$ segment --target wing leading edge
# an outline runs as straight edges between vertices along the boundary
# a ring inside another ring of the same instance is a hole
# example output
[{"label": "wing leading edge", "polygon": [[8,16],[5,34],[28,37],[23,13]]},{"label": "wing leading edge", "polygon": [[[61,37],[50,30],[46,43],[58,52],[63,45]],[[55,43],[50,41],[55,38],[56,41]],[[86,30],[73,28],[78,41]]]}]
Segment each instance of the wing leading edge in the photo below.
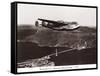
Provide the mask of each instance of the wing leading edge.
[{"label": "wing leading edge", "polygon": [[59,24],[66,25],[69,23],[65,23],[56,21],[43,19],[38,18],[38,20],[51,23],[55,24]]}]

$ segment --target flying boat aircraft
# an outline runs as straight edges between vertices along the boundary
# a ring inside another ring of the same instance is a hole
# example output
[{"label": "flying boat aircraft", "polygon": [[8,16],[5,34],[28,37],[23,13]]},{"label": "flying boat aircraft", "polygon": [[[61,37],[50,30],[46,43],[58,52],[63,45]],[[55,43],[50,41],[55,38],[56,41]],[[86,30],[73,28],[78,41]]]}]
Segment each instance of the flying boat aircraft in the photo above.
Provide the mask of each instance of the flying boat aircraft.
[{"label": "flying boat aircraft", "polygon": [[76,22],[71,22],[57,21],[52,20],[42,19],[38,18],[38,20],[42,21],[42,24],[41,25],[46,28],[49,28],[54,30],[63,31],[70,31],[75,30],[79,28],[79,24]]}]

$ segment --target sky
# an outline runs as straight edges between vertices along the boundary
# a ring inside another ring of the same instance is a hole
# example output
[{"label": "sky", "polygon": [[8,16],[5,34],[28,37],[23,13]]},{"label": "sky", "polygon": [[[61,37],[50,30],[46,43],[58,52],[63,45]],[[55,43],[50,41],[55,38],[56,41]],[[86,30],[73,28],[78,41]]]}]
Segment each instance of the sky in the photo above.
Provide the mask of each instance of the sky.
[{"label": "sky", "polygon": [[69,22],[73,22],[74,21],[78,22],[79,25],[84,26],[95,27],[96,25],[96,8],[87,8],[77,7],[73,7],[69,6],[71,7],[65,6],[55,6],[45,5],[41,5],[25,4],[18,4],[18,10],[17,15],[18,13],[18,20],[17,18],[18,24],[19,25],[27,24],[32,25],[34,26],[35,20],[36,22],[38,18],[46,19],[51,20],[58,21],[56,20],[61,20]]}]

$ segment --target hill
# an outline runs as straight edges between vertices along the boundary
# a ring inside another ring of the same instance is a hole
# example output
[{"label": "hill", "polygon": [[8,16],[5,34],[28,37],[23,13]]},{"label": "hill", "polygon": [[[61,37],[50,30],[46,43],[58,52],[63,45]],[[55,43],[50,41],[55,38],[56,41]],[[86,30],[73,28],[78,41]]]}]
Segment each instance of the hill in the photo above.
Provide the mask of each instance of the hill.
[{"label": "hill", "polygon": [[23,28],[21,28],[22,26],[18,28],[18,39],[30,42],[38,43],[37,44],[42,47],[42,46],[57,47],[55,46],[60,47],[72,47],[70,48],[79,46],[92,47],[96,47],[96,28],[82,27],[81,26],[78,30],[70,31],[60,31],[52,30],[48,28],[31,26],[31,28],[30,28],[27,26],[23,26]]},{"label": "hill", "polygon": [[[79,28],[79,29],[72,31],[58,31],[47,28],[41,27],[37,27],[30,25],[24,25],[22,26],[18,26],[17,30],[18,40],[21,40],[18,43],[18,62],[20,62],[30,59],[34,59],[42,57],[55,52],[55,47],[57,47],[59,52],[60,51],[66,50],[70,48],[76,48],[81,47],[85,49],[89,49],[88,50],[84,50],[85,52],[87,51],[88,53],[86,54],[81,52],[82,57],[84,60],[84,55],[86,56],[85,59],[89,56],[90,59],[91,59],[90,57],[96,57],[96,28],[82,27]],[[73,61],[75,57],[79,54],[78,49],[77,51],[73,51],[71,52],[75,54],[71,56],[71,62]],[[59,57],[63,58],[61,60],[66,56],[62,57],[64,56],[59,56],[58,59],[52,58],[55,63],[57,62],[57,66],[59,62],[60,64]],[[65,53],[68,57],[69,59],[70,55],[69,53]],[[70,62],[70,60],[68,64],[72,64]],[[89,50],[91,49],[92,51]],[[78,63],[80,62],[75,62]],[[93,49],[95,50],[92,50]],[[91,53],[91,56],[90,55]],[[94,59],[95,61],[95,58]],[[87,61],[86,62],[87,64]],[[91,62],[92,64],[92,61]]]}]

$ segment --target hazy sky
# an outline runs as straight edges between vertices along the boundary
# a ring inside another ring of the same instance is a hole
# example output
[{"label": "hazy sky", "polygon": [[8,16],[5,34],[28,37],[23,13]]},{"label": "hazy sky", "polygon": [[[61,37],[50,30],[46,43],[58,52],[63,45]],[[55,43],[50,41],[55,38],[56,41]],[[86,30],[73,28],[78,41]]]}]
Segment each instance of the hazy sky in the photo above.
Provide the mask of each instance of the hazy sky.
[{"label": "hazy sky", "polygon": [[18,20],[18,25],[23,24],[29,24],[34,25],[35,21],[39,18],[47,19],[52,20],[58,20],[71,21],[71,22],[73,21],[77,21],[79,25],[84,26],[94,26],[92,27],[96,26],[96,8],[89,8],[75,7],[59,6],[42,5],[37,5],[27,4],[18,4],[18,18],[17,22]]}]

